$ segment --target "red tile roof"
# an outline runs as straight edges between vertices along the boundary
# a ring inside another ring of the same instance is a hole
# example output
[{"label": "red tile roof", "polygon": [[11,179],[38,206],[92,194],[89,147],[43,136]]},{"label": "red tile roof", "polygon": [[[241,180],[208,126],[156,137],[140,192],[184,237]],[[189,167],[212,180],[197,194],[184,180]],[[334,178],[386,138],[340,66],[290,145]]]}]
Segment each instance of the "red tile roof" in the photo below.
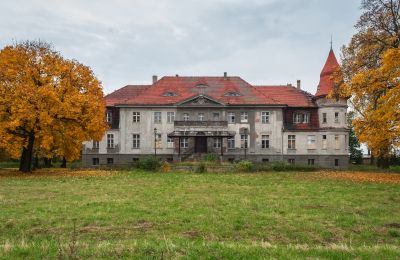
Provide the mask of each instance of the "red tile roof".
[{"label": "red tile roof", "polygon": [[[313,100],[313,96],[309,93],[292,86],[253,86],[248,83],[239,77],[182,77],[164,77],[152,85],[128,85],[110,94],[105,97],[107,106],[120,105],[175,105],[202,94],[218,102],[229,105],[286,105],[292,107],[315,107]],[[230,92],[238,93],[238,96],[233,96],[225,95]],[[177,95],[172,95],[164,96],[165,93],[174,93]]]},{"label": "red tile roof", "polygon": [[[162,78],[139,95],[130,97],[128,99],[120,100],[119,104],[136,105],[173,105],[181,102],[196,96],[202,94],[224,104],[238,104],[242,105],[257,104],[270,104],[272,105],[279,104],[279,102],[261,93],[254,87],[239,77],[180,77],[168,77],[170,76]],[[239,93],[239,96],[225,96],[229,92]],[[176,93],[176,96],[163,96],[163,94],[169,92]]]},{"label": "red tile roof", "polygon": [[106,104],[108,106],[112,106],[123,102],[129,98],[136,97],[138,96],[151,86],[152,85],[128,85],[111,93],[105,96]]},{"label": "red tile roof", "polygon": [[334,86],[333,73],[339,69],[340,69],[340,65],[338,63],[334,53],[332,49],[331,49],[325,64],[321,72],[320,77],[320,81],[315,96],[323,96],[327,95],[333,90]]},{"label": "red tile roof", "polygon": [[281,104],[287,105],[291,107],[315,107],[316,105],[313,100],[313,95],[307,92],[290,85],[288,86],[256,86],[256,89],[265,95],[276,100]]}]

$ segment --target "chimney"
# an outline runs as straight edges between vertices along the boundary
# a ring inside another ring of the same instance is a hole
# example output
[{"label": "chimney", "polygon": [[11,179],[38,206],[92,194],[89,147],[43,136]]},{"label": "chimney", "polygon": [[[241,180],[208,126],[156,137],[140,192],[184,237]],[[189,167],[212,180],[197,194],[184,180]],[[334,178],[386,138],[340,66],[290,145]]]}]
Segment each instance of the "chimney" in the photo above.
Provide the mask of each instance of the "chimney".
[{"label": "chimney", "polygon": [[153,84],[157,82],[158,78],[157,75],[153,75],[152,78],[152,82]]},{"label": "chimney", "polygon": [[297,80],[297,89],[299,89],[300,91],[301,87],[301,80]]},{"label": "chimney", "polygon": [[227,72],[224,72],[224,79],[227,79]]}]

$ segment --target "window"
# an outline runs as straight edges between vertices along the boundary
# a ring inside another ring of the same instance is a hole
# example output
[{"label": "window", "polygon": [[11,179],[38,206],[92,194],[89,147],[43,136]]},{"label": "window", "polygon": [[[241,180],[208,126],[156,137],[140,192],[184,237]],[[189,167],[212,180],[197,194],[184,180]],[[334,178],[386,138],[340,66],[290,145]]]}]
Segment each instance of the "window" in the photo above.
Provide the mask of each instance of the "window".
[{"label": "window", "polygon": [[139,149],[140,147],[140,135],[138,134],[133,134],[133,149]]},{"label": "window", "polygon": [[107,163],[108,165],[112,165],[114,162],[113,158],[107,158]]},{"label": "window", "polygon": [[264,149],[268,149],[269,147],[269,135],[262,135],[261,142],[261,148]]},{"label": "window", "polygon": [[345,143],[345,150],[348,150],[348,140],[347,135],[344,135]]},{"label": "window", "polygon": [[295,137],[297,136],[293,135],[288,135],[288,149],[296,149],[296,142]]},{"label": "window", "polygon": [[322,120],[323,118],[322,122],[323,124],[327,123],[327,113],[323,113],[322,116]]},{"label": "window", "polygon": [[174,148],[174,139],[170,137],[168,137],[167,140],[167,148]]},{"label": "window", "polygon": [[235,113],[233,112],[229,112],[228,115],[228,123],[235,123]]},{"label": "window", "polygon": [[223,95],[225,96],[234,97],[241,96],[241,94],[237,92],[228,92]]},{"label": "window", "polygon": [[97,141],[93,141],[92,148],[95,149],[99,149],[99,142]]},{"label": "window", "polygon": [[241,112],[241,122],[244,123],[248,122],[248,112]]},{"label": "window", "polygon": [[334,121],[335,123],[339,123],[339,112],[335,112],[335,116]]},{"label": "window", "polygon": [[268,163],[269,162],[269,158],[262,158],[262,162],[264,163]]},{"label": "window", "polygon": [[198,113],[198,120],[200,121],[204,121],[204,113]]},{"label": "window", "polygon": [[219,113],[213,113],[213,120],[215,121],[219,121]]},{"label": "window", "polygon": [[114,148],[114,134],[107,134],[107,148],[111,149]]},{"label": "window", "polygon": [[334,164],[335,166],[339,166],[339,159],[335,159]]},{"label": "window", "polygon": [[241,148],[248,148],[248,135],[243,135],[242,133],[241,138]]},{"label": "window", "polygon": [[315,159],[308,159],[308,165],[314,165],[315,161]]},{"label": "window", "polygon": [[327,149],[327,135],[322,135],[322,149]]},{"label": "window", "polygon": [[316,149],[316,140],[315,135],[308,135],[307,138],[307,149]]},{"label": "window", "polygon": [[99,165],[99,158],[92,158],[92,165],[93,165],[96,166],[94,165]]},{"label": "window", "polygon": [[339,135],[335,135],[335,149],[339,150],[340,148],[340,146]]},{"label": "window", "polygon": [[139,160],[139,158],[135,157],[133,158],[132,159],[133,164],[137,164],[137,163]]},{"label": "window", "polygon": [[106,119],[107,123],[112,123],[112,111],[107,111],[106,114]]},{"label": "window", "polygon": [[183,120],[185,121],[189,121],[189,114],[188,113],[184,113],[183,116]]},{"label": "window", "polygon": [[261,114],[262,124],[266,124],[269,123],[269,112],[261,112]]},{"label": "window", "polygon": [[157,124],[161,123],[161,112],[154,112],[154,123],[159,123]]},{"label": "window", "polygon": [[295,159],[291,158],[289,160],[288,158],[288,163],[293,165],[294,163],[295,165]]},{"label": "window", "polygon": [[162,96],[167,97],[177,96],[178,95],[174,92],[166,92],[162,94]]},{"label": "window", "polygon": [[227,143],[228,149],[235,149],[235,137],[231,137],[227,138]]},{"label": "window", "polygon": [[182,139],[181,137],[181,141],[180,144],[181,148],[188,148],[188,137],[183,137]]},{"label": "window", "polygon": [[156,148],[161,148],[162,140],[162,135],[161,133],[157,133],[155,138],[156,144]]},{"label": "window", "polygon": [[221,148],[221,139],[219,138],[214,138],[213,147],[216,148]]},{"label": "window", "polygon": [[137,123],[140,122],[140,112],[133,112],[133,123]]},{"label": "window", "polygon": [[296,123],[309,123],[309,114],[307,113],[294,113],[294,115],[293,122]]},{"label": "window", "polygon": [[167,123],[173,123],[175,120],[175,112],[167,112]]}]

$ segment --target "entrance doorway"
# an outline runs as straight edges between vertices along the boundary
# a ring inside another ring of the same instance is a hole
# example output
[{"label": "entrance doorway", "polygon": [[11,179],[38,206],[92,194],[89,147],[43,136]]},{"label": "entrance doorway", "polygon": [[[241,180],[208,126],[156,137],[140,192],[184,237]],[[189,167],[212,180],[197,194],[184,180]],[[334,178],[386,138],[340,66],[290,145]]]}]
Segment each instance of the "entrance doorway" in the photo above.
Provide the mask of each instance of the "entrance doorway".
[{"label": "entrance doorway", "polygon": [[198,136],[196,137],[195,138],[195,152],[198,153],[207,153],[207,137],[203,136]]}]

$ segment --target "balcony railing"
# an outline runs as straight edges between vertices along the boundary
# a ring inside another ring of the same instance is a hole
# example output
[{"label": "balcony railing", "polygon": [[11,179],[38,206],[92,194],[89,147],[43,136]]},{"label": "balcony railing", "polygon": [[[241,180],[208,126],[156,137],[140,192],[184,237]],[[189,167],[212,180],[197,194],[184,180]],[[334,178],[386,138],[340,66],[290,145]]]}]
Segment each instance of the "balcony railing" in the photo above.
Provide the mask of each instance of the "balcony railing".
[{"label": "balcony railing", "polygon": [[174,126],[177,127],[227,127],[228,125],[227,121],[174,121]]}]

